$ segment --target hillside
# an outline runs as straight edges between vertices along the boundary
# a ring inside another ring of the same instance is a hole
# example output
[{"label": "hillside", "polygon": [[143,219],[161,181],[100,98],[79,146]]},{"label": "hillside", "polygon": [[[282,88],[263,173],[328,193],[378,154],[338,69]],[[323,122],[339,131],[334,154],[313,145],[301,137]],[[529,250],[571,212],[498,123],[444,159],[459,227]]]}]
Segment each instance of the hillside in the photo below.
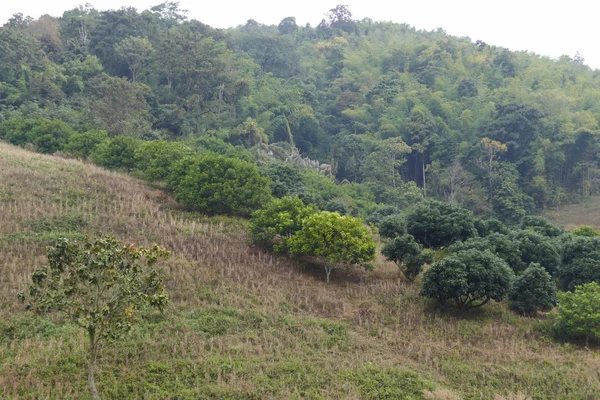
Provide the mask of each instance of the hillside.
[{"label": "hillside", "polygon": [[[316,197],[307,192],[302,199],[322,209],[341,210],[365,217],[378,205],[407,206],[420,196],[452,201],[484,217],[494,216],[513,225],[527,214],[589,198],[600,190],[600,73],[586,66],[583,57],[565,55],[555,60],[525,51],[517,52],[478,40],[448,35],[444,30],[422,31],[406,24],[354,19],[349,7],[341,5],[329,10],[319,26],[299,26],[292,15],[275,26],[253,21],[224,31],[189,18],[176,2],[167,2],[144,11],[126,7],[116,10],[98,10],[89,5],[67,10],[58,18],[46,15],[36,19],[16,14],[0,30],[0,139],[50,154],[60,151],[100,159],[92,150],[82,154],[73,137],[92,136],[100,149],[123,137],[185,143],[194,149],[207,148],[261,164],[270,161],[266,155],[283,153],[266,146],[283,146],[290,150],[282,158],[303,160],[338,181],[353,183],[367,209],[357,210],[354,196]],[[131,158],[126,166],[105,163],[104,167],[133,169],[138,167]]]},{"label": "hillside", "polygon": [[29,314],[16,300],[16,294],[27,286],[33,268],[44,263],[44,244],[56,236],[75,237],[83,232],[114,234],[125,242],[146,245],[156,242],[170,249],[174,255],[164,266],[172,303],[165,314],[151,314],[121,342],[104,344],[98,362],[97,383],[105,398],[186,399],[277,399],[294,398],[371,399],[426,398],[431,399],[530,398],[588,399],[600,397],[597,353],[569,345],[557,344],[547,337],[548,325],[545,321],[518,317],[497,304],[460,318],[428,305],[418,296],[418,286],[406,283],[395,269],[379,262],[377,271],[366,273],[334,273],[332,284],[324,284],[321,271],[266,254],[247,254],[246,220],[208,217],[182,211],[166,194],[133,178],[71,160],[37,154],[0,143],[0,397],[25,399],[44,398],[79,399],[88,396],[85,374],[86,340],[82,331],[58,317],[44,318]]}]

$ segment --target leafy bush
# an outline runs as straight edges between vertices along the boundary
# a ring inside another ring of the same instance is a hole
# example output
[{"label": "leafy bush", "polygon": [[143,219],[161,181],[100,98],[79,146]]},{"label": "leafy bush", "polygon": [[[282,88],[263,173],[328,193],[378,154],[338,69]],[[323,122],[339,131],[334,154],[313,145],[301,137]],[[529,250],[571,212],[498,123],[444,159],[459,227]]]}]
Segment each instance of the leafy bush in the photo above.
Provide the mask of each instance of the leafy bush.
[{"label": "leafy bush", "polygon": [[31,143],[33,139],[31,132],[34,128],[40,124],[39,120],[16,118],[12,118],[0,123],[0,138],[14,145],[23,145],[27,143]]},{"label": "leafy bush", "polygon": [[174,188],[176,200],[192,208],[211,214],[249,215],[253,211],[270,199],[269,180],[259,174],[256,165],[214,154],[208,154],[200,156],[183,158],[175,167],[169,178],[170,186]]},{"label": "leafy bush", "polygon": [[368,262],[375,258],[376,245],[369,231],[361,220],[350,216],[341,216],[336,213],[323,211],[312,215],[303,222],[301,230],[292,236],[288,242],[289,248],[292,255],[310,255],[318,257],[325,261],[326,278],[328,282],[333,264],[356,264]]},{"label": "leafy bush", "polygon": [[557,274],[563,290],[573,290],[576,286],[592,282],[600,283],[600,237],[593,237],[575,236],[571,235],[566,241],[563,248],[562,262]]},{"label": "leafy bush", "polygon": [[489,250],[497,256],[502,259],[514,270],[519,268],[522,263],[521,256],[521,251],[517,242],[513,240],[510,236],[497,233],[493,233],[485,237],[477,237],[469,239],[464,242],[458,242],[450,246],[450,252],[455,253],[466,250],[473,249],[481,251]]},{"label": "leafy bush", "polygon": [[95,147],[90,156],[93,162],[100,166],[111,169],[123,169],[127,171],[132,171],[136,167],[134,155],[136,150],[139,146],[142,140],[131,137],[125,136],[118,136],[103,142]]},{"label": "leafy bush", "polygon": [[532,230],[513,231],[509,236],[518,246],[520,257],[520,262],[510,265],[516,273],[521,272],[532,263],[539,263],[551,274],[555,274],[560,264],[560,257],[555,244],[546,237]]},{"label": "leafy bush", "polygon": [[582,225],[577,228],[571,231],[572,234],[578,236],[591,237],[595,237],[600,236],[600,230],[595,229],[590,226],[584,225]]},{"label": "leafy bush", "polygon": [[298,169],[292,165],[281,163],[272,163],[262,168],[261,173],[271,179],[271,190],[274,197],[281,198],[287,196],[292,196],[296,195],[302,191],[303,183],[303,178]]},{"label": "leafy bush", "polygon": [[51,154],[63,149],[70,137],[74,132],[72,128],[65,122],[57,120],[43,120],[31,130],[31,138],[33,143],[39,152],[47,154]]},{"label": "leafy bush", "polygon": [[108,134],[106,131],[98,130],[93,130],[82,133],[74,133],[69,138],[63,149],[67,153],[75,157],[83,159],[87,159],[97,146],[108,141]]},{"label": "leafy bush", "polygon": [[406,233],[406,226],[405,219],[399,214],[394,214],[382,218],[379,227],[379,232],[382,237],[387,238],[393,238],[397,236],[402,235]]},{"label": "leafy bush", "polygon": [[586,346],[590,339],[600,340],[600,284],[593,282],[576,287],[574,292],[564,292],[558,294],[558,313],[554,327],[559,334],[565,337],[574,339],[585,338]]},{"label": "leafy bush", "polygon": [[[302,221],[306,218],[314,214],[318,211],[313,205],[306,205],[297,197],[284,197],[281,199],[273,199],[264,207],[256,211],[252,215],[251,227],[250,230],[252,243],[267,248],[274,248],[275,251],[280,252],[287,251],[287,242],[289,238],[302,228]],[[274,243],[274,239],[279,235],[279,243]]]},{"label": "leafy bush", "polygon": [[423,284],[421,296],[432,298],[440,302],[451,300],[460,308],[468,309],[485,305],[491,300],[500,301],[509,293],[514,279],[514,273],[504,261],[488,250],[482,251],[472,249],[452,254],[446,258],[433,264],[430,269],[425,272],[422,278]]},{"label": "leafy bush", "polygon": [[399,214],[400,210],[394,206],[384,206],[373,212],[368,218],[364,219],[367,224],[374,224],[375,226],[379,226],[383,218],[396,214]]},{"label": "leafy bush", "polygon": [[563,229],[551,223],[544,218],[540,216],[525,216],[521,222],[521,229],[530,229],[544,236],[551,237],[556,237],[561,235],[565,232]]},{"label": "leafy bush", "polygon": [[474,218],[471,212],[467,210],[448,203],[433,200],[429,200],[420,203],[408,210],[405,218],[406,222],[406,229],[408,233],[414,236],[416,241],[427,247],[436,248],[447,246],[459,240],[465,240],[477,234],[474,224]]},{"label": "leafy bush", "polygon": [[135,156],[136,169],[142,171],[147,179],[152,180],[164,180],[169,176],[172,165],[185,157],[193,154],[193,151],[185,145],[179,142],[168,142],[164,140],[157,140],[145,142],[136,149]]},{"label": "leafy bush", "polygon": [[556,287],[549,273],[539,264],[532,263],[516,280],[513,286],[509,297],[511,302],[511,308],[516,311],[522,314],[533,315],[540,311],[548,311],[556,304]]},{"label": "leafy bush", "polygon": [[382,249],[382,253],[389,261],[394,261],[405,276],[412,281],[421,273],[424,264],[429,263],[433,261],[433,252],[424,248],[416,242],[412,236],[407,234],[396,237],[387,243]]},{"label": "leafy bush", "polygon": [[476,219],[474,223],[477,231],[480,236],[484,237],[494,233],[506,234],[510,233],[507,227],[499,220],[495,218],[490,218],[486,220]]}]

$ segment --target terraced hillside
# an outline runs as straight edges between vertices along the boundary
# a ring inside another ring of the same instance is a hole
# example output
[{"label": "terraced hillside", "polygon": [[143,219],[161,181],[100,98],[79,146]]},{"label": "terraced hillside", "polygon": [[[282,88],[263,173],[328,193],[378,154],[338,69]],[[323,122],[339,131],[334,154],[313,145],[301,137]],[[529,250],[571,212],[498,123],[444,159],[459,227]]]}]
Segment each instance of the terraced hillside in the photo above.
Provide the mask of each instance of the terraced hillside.
[{"label": "terraced hillside", "polygon": [[418,294],[418,284],[408,284],[392,266],[377,262],[377,272],[334,272],[333,283],[323,283],[321,270],[268,255],[247,251],[246,220],[208,217],[180,210],[165,193],[133,178],[75,161],[32,153],[0,143],[0,399],[87,399],[86,370],[86,337],[80,329],[59,318],[38,317],[24,310],[15,295],[27,287],[33,268],[44,263],[44,245],[56,237],[86,234],[112,233],[128,244],[147,245],[155,242],[170,249],[173,255],[164,266],[172,304],[165,314],[149,314],[124,340],[105,344],[98,359],[97,383],[105,399],[422,399],[600,399],[600,362],[596,351],[554,342],[549,336],[548,321],[517,317],[501,303],[462,317],[454,317],[427,304]]}]

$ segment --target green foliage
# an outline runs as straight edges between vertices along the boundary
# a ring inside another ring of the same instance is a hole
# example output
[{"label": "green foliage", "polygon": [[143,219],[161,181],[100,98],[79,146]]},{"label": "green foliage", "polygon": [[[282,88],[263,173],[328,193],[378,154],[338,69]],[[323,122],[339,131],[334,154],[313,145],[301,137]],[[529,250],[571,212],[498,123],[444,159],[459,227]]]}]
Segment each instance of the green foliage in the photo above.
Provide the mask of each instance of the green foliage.
[{"label": "green foliage", "polygon": [[132,137],[122,136],[118,136],[102,142],[94,147],[90,155],[90,157],[95,164],[110,169],[120,169],[128,171],[132,171],[136,168],[135,155],[137,148],[142,144],[140,140]]},{"label": "green foliage", "polygon": [[461,240],[465,240],[473,236],[477,233],[475,229],[473,216],[469,211],[448,203],[445,203],[433,200],[427,200],[409,209],[405,215],[406,227],[407,232],[413,236],[420,243],[427,247],[436,248],[448,246],[457,241]]},{"label": "green foliage", "polygon": [[261,173],[271,179],[271,191],[274,197],[281,198],[287,196],[292,196],[297,195],[303,191],[303,178],[298,168],[288,164],[282,163],[271,163],[261,169]]},{"label": "green foliage", "polygon": [[388,216],[382,217],[378,226],[380,235],[385,238],[393,238],[402,235],[406,233],[406,222],[404,218],[401,214],[394,214]]},{"label": "green foliage", "polygon": [[571,233],[574,235],[578,236],[591,237],[595,237],[600,236],[600,231],[589,226],[585,225],[582,225],[577,228],[572,230]]},{"label": "green foliage", "polygon": [[247,215],[270,199],[269,179],[260,175],[256,166],[246,162],[214,154],[206,154],[206,155],[184,158],[176,165],[169,179],[171,185],[174,189],[176,200],[192,208],[211,214]]},{"label": "green foliage", "polygon": [[495,218],[484,219],[486,220],[476,219],[475,222],[475,227],[480,237],[484,237],[494,233],[507,234],[509,233],[509,229],[499,220]]},{"label": "green foliage", "polygon": [[63,149],[72,134],[74,133],[72,128],[66,122],[55,120],[43,120],[31,130],[31,138],[38,151],[42,153],[51,154]]},{"label": "green foliage", "polygon": [[552,309],[556,303],[556,286],[550,274],[539,264],[532,263],[523,273],[522,275],[518,276],[514,283],[509,296],[511,308],[518,313],[529,315],[534,315],[539,311],[548,311]]},{"label": "green foliage", "polygon": [[563,234],[564,230],[556,225],[552,224],[544,218],[540,216],[525,216],[521,222],[521,229],[530,229],[544,236],[549,237],[557,237]]},{"label": "green foliage", "polygon": [[441,303],[452,299],[458,308],[467,309],[483,306],[491,300],[500,301],[509,293],[514,279],[514,274],[505,262],[488,250],[482,251],[472,249],[455,253],[442,260],[435,263],[422,276],[423,286],[421,292],[422,296],[432,298]]},{"label": "green foliage", "polygon": [[559,334],[565,337],[574,339],[585,338],[586,346],[590,339],[600,340],[600,286],[597,282],[592,282],[575,287],[575,292],[564,292],[558,294],[558,311],[554,327]]},{"label": "green foliage", "polygon": [[135,168],[143,173],[146,178],[153,181],[160,180],[165,180],[170,174],[172,166],[183,158],[193,154],[192,150],[181,142],[169,142],[162,140],[143,142],[135,151]]},{"label": "green foliage", "polygon": [[98,130],[93,130],[82,133],[73,133],[69,138],[63,149],[67,153],[75,157],[82,159],[88,158],[98,145],[108,141],[108,134],[106,131]]},{"label": "green foliage", "polygon": [[[302,224],[304,220],[317,212],[317,209],[311,205],[306,205],[297,197],[284,197],[280,199],[273,199],[262,208],[253,213],[250,230],[251,234],[251,242],[266,248],[272,248],[278,252],[287,252],[287,241],[297,232],[302,228]],[[277,243],[273,242],[277,237]]]},{"label": "green foliage", "polygon": [[160,272],[154,267],[160,258],[168,257],[168,251],[155,245],[151,249],[137,248],[132,246],[125,247],[115,238],[107,236],[100,238],[87,238],[80,242],[73,242],[68,239],[60,239],[47,249],[48,265],[40,267],[32,274],[32,284],[27,293],[19,293],[21,301],[29,301],[33,309],[39,313],[61,312],[67,314],[74,323],[87,331],[90,343],[90,351],[88,383],[94,399],[99,399],[94,380],[94,366],[100,340],[107,338],[118,338],[131,329],[138,313],[148,307],[164,310],[169,300]]},{"label": "green foliage", "polygon": [[361,220],[350,216],[341,216],[336,213],[323,211],[312,215],[303,221],[301,229],[288,240],[288,246],[292,255],[309,255],[321,258],[326,263],[327,281],[329,281],[329,277],[333,264],[356,264],[368,262],[374,259],[376,246],[371,234]]},{"label": "green foliage", "polygon": [[560,256],[555,243],[548,238],[531,230],[513,231],[509,236],[517,244],[521,262],[510,265],[516,273],[521,272],[532,263],[537,263],[542,265],[550,274],[554,275],[559,267],[561,261]]},{"label": "green foliage", "polygon": [[420,274],[423,269],[424,264],[433,262],[434,253],[427,249],[424,250],[420,244],[416,243],[413,237],[407,233],[396,237],[387,243],[382,249],[382,253],[389,261],[394,261],[405,276],[412,281]]},{"label": "green foliage", "polygon": [[557,275],[562,289],[572,291],[577,286],[592,282],[600,283],[600,237],[571,236],[564,242],[562,253],[562,261]]}]

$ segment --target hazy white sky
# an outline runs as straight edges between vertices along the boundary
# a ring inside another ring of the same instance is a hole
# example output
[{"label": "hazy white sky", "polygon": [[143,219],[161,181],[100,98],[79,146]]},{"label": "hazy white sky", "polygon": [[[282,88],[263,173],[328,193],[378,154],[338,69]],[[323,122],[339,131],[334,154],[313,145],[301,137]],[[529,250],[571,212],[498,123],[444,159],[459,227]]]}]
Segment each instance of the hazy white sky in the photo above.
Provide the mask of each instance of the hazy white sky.
[{"label": "hazy white sky", "polygon": [[[598,14],[600,3],[594,0],[495,0],[412,0],[408,1],[380,0],[305,0],[296,1],[258,0],[249,1],[236,0],[180,0],[181,8],[189,10],[189,17],[219,28],[225,28],[245,23],[249,19],[254,19],[261,23],[276,24],[284,18],[290,16],[296,17],[299,24],[310,22],[313,26],[318,24],[328,10],[341,3],[349,5],[355,19],[370,18],[377,21],[384,20],[411,24],[417,28],[430,30],[440,27],[452,35],[467,36],[474,40],[480,39],[490,44],[507,47],[513,50],[528,50],[555,58],[565,54],[573,57],[578,50],[590,66],[600,69],[600,46],[598,42]],[[86,1],[68,0],[0,0],[0,21],[4,22],[13,14],[19,12],[36,18],[45,13],[59,17],[62,12]],[[101,10],[132,6],[142,10],[166,0],[92,0],[92,5]]]}]

